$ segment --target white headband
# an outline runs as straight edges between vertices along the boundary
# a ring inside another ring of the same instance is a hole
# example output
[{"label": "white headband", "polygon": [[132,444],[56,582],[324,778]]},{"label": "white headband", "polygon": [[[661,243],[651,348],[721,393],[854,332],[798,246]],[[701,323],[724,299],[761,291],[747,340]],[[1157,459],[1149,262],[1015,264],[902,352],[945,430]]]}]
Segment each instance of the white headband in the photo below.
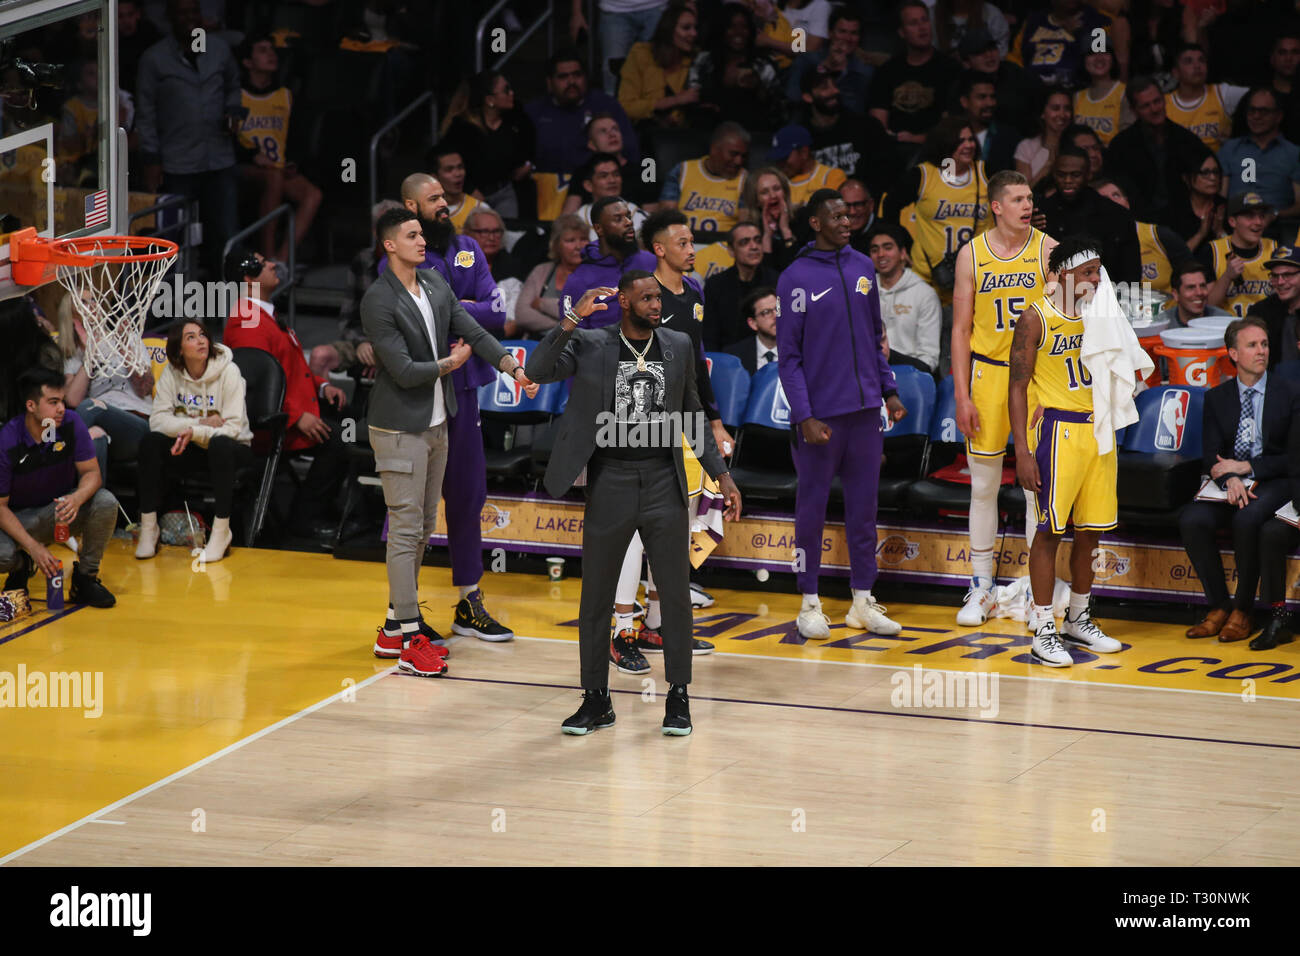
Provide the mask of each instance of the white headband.
[{"label": "white headband", "polygon": [[1061,265],[1059,271],[1064,272],[1078,267],[1091,260],[1100,258],[1100,252],[1093,250],[1086,250],[1077,254],[1069,259]]}]

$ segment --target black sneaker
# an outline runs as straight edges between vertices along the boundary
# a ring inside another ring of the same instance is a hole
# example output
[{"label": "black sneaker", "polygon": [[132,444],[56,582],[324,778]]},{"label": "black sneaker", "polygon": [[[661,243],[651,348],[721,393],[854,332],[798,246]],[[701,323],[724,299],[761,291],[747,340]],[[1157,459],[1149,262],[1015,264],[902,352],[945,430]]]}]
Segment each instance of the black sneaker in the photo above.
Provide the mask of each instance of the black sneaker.
[{"label": "black sneaker", "polygon": [[715,645],[708,641],[696,638],[693,638],[691,643],[692,649],[692,654],[696,656],[714,653]]},{"label": "black sneaker", "polygon": [[70,603],[90,606],[100,608],[108,608],[114,606],[116,602],[115,596],[103,586],[98,577],[80,571],[79,562],[74,562],[71,577],[71,585],[69,599]]},{"label": "black sneaker", "polygon": [[689,702],[686,685],[672,685],[666,698],[665,715],[662,725],[663,735],[680,736],[686,736],[692,733],[692,725],[689,712]]},{"label": "black sneaker", "polygon": [[26,552],[19,550],[17,554],[17,565],[10,571],[5,580],[3,590],[28,590],[28,582],[34,571],[34,563]]},{"label": "black sneaker", "polygon": [[562,733],[574,735],[585,735],[596,729],[603,729],[614,725],[616,719],[612,706],[612,700],[607,690],[584,690],[582,703],[579,709],[562,723]]},{"label": "black sneaker", "polygon": [[641,675],[650,672],[650,665],[642,653],[637,647],[636,632],[629,629],[621,632],[611,640],[610,660],[620,672],[632,675]]},{"label": "black sneaker", "polygon": [[481,589],[477,589],[458,603],[455,610],[455,617],[451,629],[453,634],[460,635],[474,636],[482,640],[492,642],[504,642],[513,640],[515,634],[491,617],[485,609],[483,603],[483,595]]},{"label": "black sneaker", "polygon": [[425,636],[431,644],[441,647],[448,647],[447,639],[428,624],[424,618],[423,611],[426,607],[426,603],[420,602],[417,612],[419,624],[419,632]]},{"label": "black sneaker", "polygon": [[[636,646],[642,653],[663,653],[663,638],[659,631],[648,627],[642,622],[637,632]],[[698,638],[692,638],[691,645],[693,655],[706,655],[714,652],[716,646],[712,643]]]}]

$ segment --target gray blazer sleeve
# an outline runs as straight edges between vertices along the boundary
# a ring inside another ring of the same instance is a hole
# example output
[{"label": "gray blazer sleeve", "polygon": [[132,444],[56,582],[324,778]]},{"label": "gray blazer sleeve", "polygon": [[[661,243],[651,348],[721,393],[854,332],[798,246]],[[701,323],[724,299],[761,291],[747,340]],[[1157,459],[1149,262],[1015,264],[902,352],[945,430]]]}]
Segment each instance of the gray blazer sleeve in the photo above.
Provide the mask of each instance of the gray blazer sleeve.
[{"label": "gray blazer sleeve", "polygon": [[363,331],[374,349],[379,363],[399,388],[415,388],[436,382],[440,378],[437,362],[418,362],[411,359],[405,339],[397,325],[396,316],[397,304],[385,283],[375,282],[367,291],[362,299],[360,308]]},{"label": "gray blazer sleeve", "polygon": [[542,384],[561,381],[575,374],[577,366],[577,358],[572,336],[578,329],[566,330],[562,324],[554,327],[542,340],[529,356],[525,366],[525,373],[531,381]]}]

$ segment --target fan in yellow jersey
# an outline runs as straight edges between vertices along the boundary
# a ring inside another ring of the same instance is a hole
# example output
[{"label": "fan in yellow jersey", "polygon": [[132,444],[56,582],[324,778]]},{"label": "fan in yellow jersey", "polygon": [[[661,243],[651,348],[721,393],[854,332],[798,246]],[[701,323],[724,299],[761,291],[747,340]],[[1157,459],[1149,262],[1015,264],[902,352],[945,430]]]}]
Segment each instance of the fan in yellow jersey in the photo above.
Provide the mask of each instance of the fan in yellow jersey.
[{"label": "fan in yellow jersey", "polygon": [[774,136],[768,157],[790,180],[790,201],[793,207],[804,205],[812,194],[822,188],[838,189],[847,177],[844,171],[836,167],[823,165],[813,157],[811,148],[812,138],[808,130],[801,126],[791,125],[781,129]]},{"label": "fan in yellow jersey", "polygon": [[[241,169],[242,176],[256,184],[260,192],[259,214],[264,216],[288,201],[293,204],[295,211],[294,241],[300,245],[312,226],[322,200],[321,190],[308,180],[286,156],[292,97],[288,88],[276,85],[278,57],[270,35],[249,35],[240,47],[239,58],[244,70],[240,102],[247,111],[237,135],[246,160]],[[272,221],[262,229],[261,252],[266,257],[286,261],[288,252],[288,235],[283,236],[277,245],[275,238],[277,223]]]},{"label": "fan in yellow jersey", "polygon": [[929,133],[922,154],[925,160],[907,174],[896,188],[890,192],[882,218],[898,223],[904,207],[915,204],[914,244],[911,254],[913,270],[926,282],[935,286],[945,304],[951,300],[952,290],[934,278],[935,271],[948,255],[953,255],[975,235],[989,228],[989,188],[982,161],[976,161],[978,143],[966,118],[946,117]]},{"label": "fan in yellow jersey", "polygon": [[1108,49],[1089,52],[1084,58],[1084,69],[1088,85],[1074,94],[1074,122],[1092,129],[1104,145],[1108,145],[1114,136],[1133,122],[1133,117],[1125,96],[1126,84],[1118,79],[1118,66],[1114,54]]},{"label": "fan in yellow jersey", "polygon": [[660,203],[673,204],[687,216],[693,231],[725,233],[735,225],[746,178],[745,164],[751,139],[749,133],[737,123],[726,121],[714,129],[708,155],[682,162],[673,167],[663,185],[659,198]]},{"label": "fan in yellow jersey", "polygon": [[1215,279],[1210,288],[1209,303],[1219,305],[1238,317],[1244,317],[1250,306],[1270,295],[1269,273],[1265,264],[1273,254],[1277,242],[1261,237],[1270,222],[1274,209],[1255,192],[1246,192],[1230,197],[1225,216],[1229,231],[1228,236],[1212,241],[1209,245]]},{"label": "fan in yellow jersey", "polygon": [[1034,199],[1026,177],[1014,170],[995,173],[987,187],[994,226],[963,247],[956,260],[951,355],[958,427],[967,438],[967,456],[971,479],[969,523],[972,584],[956,621],[965,627],[983,624],[995,603],[993,557],[998,515],[997,497],[1001,482],[1003,459],[1011,429],[1008,407],[1008,362],[1013,332],[1022,308],[1043,294],[1046,281],[1046,261],[1056,241],[1030,226]]},{"label": "fan in yellow jersey", "polygon": [[1172,73],[1179,86],[1173,91],[1166,94],[1166,112],[1169,120],[1191,131],[1212,151],[1217,152],[1224,141],[1231,137],[1232,116],[1247,88],[1222,83],[1206,84],[1207,62],[1204,49],[1197,44],[1184,44],[1178,52]]},{"label": "fan in yellow jersey", "polygon": [[[1010,356],[1010,408],[1020,484],[1035,496],[1038,526],[1030,551],[1030,574],[1033,602],[1029,625],[1034,634],[1030,655],[1039,663],[1057,667],[1070,666],[1073,661],[1062,641],[1095,653],[1115,653],[1123,645],[1104,634],[1090,616],[1089,603],[1093,574],[1092,565],[1101,532],[1116,526],[1116,453],[1113,441],[1107,454],[1100,454],[1093,428],[1092,379],[1081,360],[1086,310],[1104,275],[1097,241],[1073,237],[1062,240],[1050,254],[1048,268],[1057,277],[1049,292],[1024,308],[1015,331]],[[1060,538],[1073,521],[1070,604],[1059,634],[1053,616],[1056,556]],[[1028,421],[1030,388],[1040,412],[1031,434]]]}]

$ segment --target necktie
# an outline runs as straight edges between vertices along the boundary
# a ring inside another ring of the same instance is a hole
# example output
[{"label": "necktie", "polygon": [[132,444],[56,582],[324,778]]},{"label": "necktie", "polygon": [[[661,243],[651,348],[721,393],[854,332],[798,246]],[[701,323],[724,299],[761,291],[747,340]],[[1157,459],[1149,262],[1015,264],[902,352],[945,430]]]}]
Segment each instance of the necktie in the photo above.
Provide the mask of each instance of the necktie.
[{"label": "necktie", "polygon": [[776,360],[776,354],[772,350],[768,350],[763,353],[764,364],[772,362]]},{"label": "necktie", "polygon": [[1240,461],[1246,461],[1250,456],[1250,452],[1254,443],[1255,433],[1254,401],[1255,389],[1246,389],[1242,397],[1241,412],[1234,447],[1236,459]]}]

